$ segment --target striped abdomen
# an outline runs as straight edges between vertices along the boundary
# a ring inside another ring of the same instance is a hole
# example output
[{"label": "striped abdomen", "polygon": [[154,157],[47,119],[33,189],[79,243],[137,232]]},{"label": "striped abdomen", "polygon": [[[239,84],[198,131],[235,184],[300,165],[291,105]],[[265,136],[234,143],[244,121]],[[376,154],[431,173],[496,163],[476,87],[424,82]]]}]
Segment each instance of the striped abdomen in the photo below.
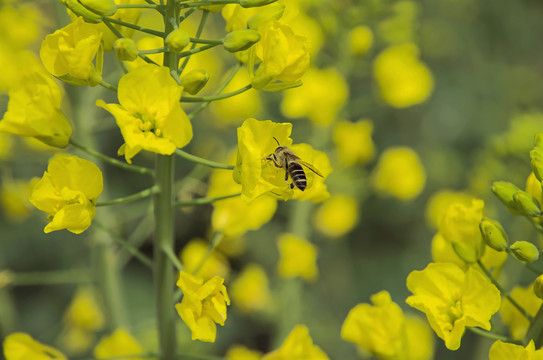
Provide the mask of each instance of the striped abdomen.
[{"label": "striped abdomen", "polygon": [[307,185],[307,181],[305,173],[301,165],[295,161],[291,161],[288,165],[288,172],[295,186],[303,192]]}]

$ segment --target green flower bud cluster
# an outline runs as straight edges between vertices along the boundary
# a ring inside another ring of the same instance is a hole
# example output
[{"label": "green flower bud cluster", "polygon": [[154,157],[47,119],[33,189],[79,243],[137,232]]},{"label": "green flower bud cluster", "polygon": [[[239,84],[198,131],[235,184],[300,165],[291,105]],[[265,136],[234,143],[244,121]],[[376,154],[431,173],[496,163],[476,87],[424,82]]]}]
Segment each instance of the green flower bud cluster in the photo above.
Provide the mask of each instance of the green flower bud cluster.
[{"label": "green flower bud cluster", "polygon": [[504,181],[498,181],[493,183],[492,187],[492,191],[498,198],[508,209],[511,212],[516,215],[519,214],[532,217],[537,217],[541,216],[541,208],[538,200],[530,194],[520,189],[512,183]]},{"label": "green flower bud cluster", "polygon": [[138,50],[135,43],[132,39],[126,38],[118,38],[113,44],[113,48],[116,56],[119,60],[124,61],[134,61],[138,56]]}]

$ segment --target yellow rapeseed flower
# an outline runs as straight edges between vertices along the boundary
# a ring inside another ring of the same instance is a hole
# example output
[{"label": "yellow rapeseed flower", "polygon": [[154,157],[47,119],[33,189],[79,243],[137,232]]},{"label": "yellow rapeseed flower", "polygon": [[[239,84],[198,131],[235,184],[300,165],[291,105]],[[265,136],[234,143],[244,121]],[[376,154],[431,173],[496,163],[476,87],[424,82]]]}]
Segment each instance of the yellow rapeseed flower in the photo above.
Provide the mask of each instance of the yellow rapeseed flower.
[{"label": "yellow rapeseed flower", "polygon": [[402,359],[409,360],[422,360],[431,358],[434,346],[431,331],[427,324],[421,325],[421,321],[411,317],[406,318],[398,305],[392,301],[387,291],[382,291],[370,297],[373,305],[365,303],[358,304],[349,312],[342,326],[341,333],[342,338],[359,346],[362,352],[366,352],[380,359],[398,360]]},{"label": "yellow rapeseed flower", "polygon": [[490,349],[489,354],[489,360],[543,360],[543,349],[536,350],[532,339],[525,348],[521,345],[503,342],[500,340],[496,340],[493,344]]},{"label": "yellow rapeseed flower", "polygon": [[418,55],[419,51],[417,45],[410,43],[400,45],[392,46],[381,52],[376,58],[374,62],[374,76],[379,86],[381,96],[390,105],[397,108],[406,108],[424,102],[431,94],[434,86],[434,82],[432,74],[426,65],[418,59]]},{"label": "yellow rapeseed flower", "polygon": [[499,290],[483,275],[471,267],[465,272],[455,264],[445,263],[430,263],[424,270],[411,272],[407,278],[407,287],[414,294],[406,299],[407,304],[425,313],[432,328],[440,338],[444,340],[446,347],[451,350],[458,349],[466,327],[480,327],[486,330],[491,330],[490,317],[499,310],[501,299]]},{"label": "yellow rapeseed flower", "polygon": [[356,122],[341,121],[333,128],[333,140],[337,150],[339,162],[343,165],[353,165],[359,163],[365,163],[373,159],[375,155],[375,145],[372,139],[373,129],[373,123],[367,119],[362,119]]},{"label": "yellow rapeseed flower", "polygon": [[[215,276],[219,276],[223,278],[228,277],[230,270],[228,261],[226,257],[218,251],[214,249],[208,256],[208,243],[201,239],[192,239],[183,248],[180,255],[181,262],[187,272],[194,273],[198,266],[202,265],[194,275],[207,280]],[[204,258],[206,258],[205,262],[201,263]]]},{"label": "yellow rapeseed flower", "polygon": [[358,25],[349,32],[349,49],[352,54],[357,56],[361,56],[365,54],[369,50],[373,44],[373,32],[368,26]]},{"label": "yellow rapeseed flower", "polygon": [[28,200],[34,187],[38,180],[39,179],[35,178],[29,181],[20,179],[12,180],[5,179],[0,188],[0,201],[5,213],[10,220],[17,222],[22,221],[28,218],[32,211],[32,206]]},{"label": "yellow rapeseed flower", "polygon": [[334,195],[320,206],[316,211],[313,222],[315,227],[321,232],[331,238],[338,238],[344,235],[353,229],[357,222],[359,217],[359,207],[356,198],[344,195]]},{"label": "yellow rapeseed flower", "polygon": [[[530,326],[530,320],[525,317],[516,307],[512,305],[510,301],[503,301],[500,310],[500,314],[503,320],[503,323],[509,326],[509,333],[513,340],[523,340]],[[515,286],[510,293],[510,297],[514,299],[530,316],[535,316],[540,307],[543,303],[541,299],[536,296],[533,290],[533,285],[526,286],[528,287]]]},{"label": "yellow rapeseed flower", "polygon": [[129,357],[127,356],[141,354],[144,349],[134,337],[125,329],[119,328],[110,335],[107,335],[102,338],[96,346],[93,353],[97,359],[105,359],[117,357],[121,357],[125,360],[143,360],[143,358],[137,357]]},{"label": "yellow rapeseed flower", "polygon": [[297,118],[306,117],[318,125],[328,125],[335,121],[338,113],[341,108],[345,103],[348,96],[348,88],[345,80],[337,70],[330,68],[321,70],[316,68],[310,68],[303,77],[304,86],[285,91],[283,95],[284,97],[281,106],[281,110],[284,115],[290,118]]},{"label": "yellow rapeseed flower", "polygon": [[94,216],[96,201],[103,189],[103,180],[102,173],[96,165],[89,161],[71,155],[57,154],[50,160],[47,170],[33,189],[30,200],[35,207],[49,214],[50,223],[44,229],[45,234],[57,230],[66,229],[76,234],[81,233],[89,227]]},{"label": "yellow rapeseed flower", "polygon": [[457,202],[466,206],[470,206],[474,197],[468,194],[467,193],[449,190],[440,190],[432,195],[426,204],[425,215],[428,222],[433,228],[438,228],[443,216],[449,205]]},{"label": "yellow rapeseed flower", "polygon": [[395,197],[402,201],[410,201],[417,197],[423,189],[426,181],[426,174],[423,166],[416,152],[407,147],[390,147],[382,153],[372,175],[372,182],[376,191],[382,194]]},{"label": "yellow rapeseed flower", "polygon": [[[92,25],[87,23],[79,16],[74,22],[56,31],[52,34],[47,35],[42,43],[40,51],[40,57],[46,69],[54,76],[68,83],[75,85],[87,85],[94,86],[98,85],[101,81],[103,54],[103,48],[101,44],[102,33]],[[92,63],[96,57],[96,64]]]},{"label": "yellow rapeseed flower", "polygon": [[29,73],[19,85],[9,91],[9,96],[8,109],[0,123],[0,133],[4,133],[21,136],[29,137],[33,137],[43,142],[48,145],[56,147],[64,147],[68,144],[72,131],[70,124],[60,109],[61,107],[62,92],[60,87],[49,76],[42,72],[38,71]]},{"label": "yellow rapeseed flower", "polygon": [[35,340],[29,335],[25,333],[12,333],[5,338],[3,344],[4,355],[7,360],[67,360],[63,354],[57,350],[49,346],[42,344]]},{"label": "yellow rapeseed flower", "polygon": [[196,277],[186,272],[181,271],[176,285],[180,287],[184,295],[181,303],[175,305],[176,310],[185,323],[190,329],[192,333],[192,340],[200,340],[206,342],[214,342],[216,338],[216,323],[223,326],[227,316],[226,311],[230,301],[225,287],[223,278],[216,276],[205,282],[203,279]]},{"label": "yellow rapeseed flower", "polygon": [[225,356],[227,360],[261,360],[262,356],[261,352],[255,350],[251,350],[242,345],[232,345],[228,350]]},{"label": "yellow rapeseed flower", "polygon": [[119,150],[119,154],[124,154],[127,162],[131,164],[131,159],[142,150],[145,150],[165,155],[171,155],[176,148],[180,148],[188,144],[192,137],[192,126],[187,116],[181,107],[179,102],[183,88],[179,86],[171,76],[167,68],[148,64],[137,68],[122,77],[119,82],[118,91],[119,104],[107,104],[99,99],[96,104],[113,114],[124,138],[125,143]]},{"label": "yellow rapeseed flower", "polygon": [[251,263],[247,265],[232,283],[230,293],[234,304],[244,311],[249,312],[257,310],[263,310],[269,305],[270,299],[268,280],[265,270],[259,265]]},{"label": "yellow rapeseed flower", "polygon": [[309,331],[307,327],[303,325],[297,325],[290,333],[282,344],[280,348],[265,355],[261,360],[283,360],[300,359],[323,360],[329,360],[328,356],[317,346],[313,344],[313,342],[309,334]]},{"label": "yellow rapeseed flower", "polygon": [[316,262],[318,253],[317,247],[306,240],[291,234],[282,234],[278,240],[278,244],[280,259],[277,268],[280,276],[284,278],[298,277],[299,276],[308,281],[315,281],[318,275],[318,270]]}]

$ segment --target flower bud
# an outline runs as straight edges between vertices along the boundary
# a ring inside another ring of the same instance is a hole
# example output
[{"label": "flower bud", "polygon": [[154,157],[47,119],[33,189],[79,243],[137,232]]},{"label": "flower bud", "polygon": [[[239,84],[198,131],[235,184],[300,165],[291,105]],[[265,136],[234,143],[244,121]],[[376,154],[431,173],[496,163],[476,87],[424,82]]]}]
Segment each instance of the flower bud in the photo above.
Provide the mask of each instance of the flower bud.
[{"label": "flower bud", "polygon": [[281,4],[276,5],[272,6],[260,11],[255,15],[250,18],[247,22],[247,25],[249,29],[257,30],[259,25],[264,22],[268,20],[273,19],[279,20],[283,14],[285,9],[285,5]]},{"label": "flower bud", "polygon": [[194,95],[198,93],[207,83],[209,79],[209,74],[205,70],[201,69],[196,69],[189,72],[180,79],[180,85],[183,86],[183,90],[189,94]]},{"label": "flower bud", "polygon": [[538,260],[539,256],[539,251],[537,247],[533,244],[529,242],[525,241],[518,241],[510,246],[510,249],[517,259],[524,261],[529,263]]},{"label": "flower bud", "polygon": [[477,262],[484,254],[485,247],[485,243],[481,241],[480,244],[482,246],[471,246],[467,244],[459,242],[451,242],[453,249],[459,258],[468,264],[472,264]]},{"label": "flower bud", "polygon": [[113,0],[78,0],[82,5],[91,11],[99,15],[106,16],[110,16],[114,14],[117,10],[117,6]]},{"label": "flower bud", "polygon": [[531,165],[534,174],[539,181],[541,182],[543,177],[543,148],[539,147],[535,147],[530,151]]},{"label": "flower bud", "polygon": [[520,190],[514,194],[513,197],[514,202],[518,205],[518,210],[523,214],[532,217],[537,217],[541,215],[541,211],[539,203],[537,199],[525,191]]},{"label": "flower bud", "polygon": [[135,43],[132,39],[126,38],[118,38],[113,44],[113,48],[115,52],[116,57],[120,60],[125,61],[134,61],[138,56],[138,50]]},{"label": "flower bud", "polygon": [[521,190],[513,184],[509,182],[503,181],[497,181],[492,184],[492,191],[498,198],[513,214],[517,214],[521,212],[518,207],[517,203],[513,200],[513,195],[517,192]]},{"label": "flower bud", "polygon": [[480,222],[479,226],[483,239],[487,245],[495,250],[499,251],[503,251],[507,248],[508,244],[508,237],[500,223],[496,221],[489,218],[484,217]]},{"label": "flower bud", "polygon": [[541,275],[537,277],[533,285],[533,289],[534,293],[538,298],[543,299],[543,275]]},{"label": "flower bud", "polygon": [[176,29],[169,33],[165,40],[165,44],[172,52],[179,53],[189,44],[190,40],[189,35],[185,32],[179,29]]},{"label": "flower bud", "polygon": [[240,0],[239,4],[244,8],[257,7],[264,6],[272,3],[278,0]]},{"label": "flower bud", "polygon": [[249,29],[245,29],[243,30],[239,30],[233,31],[226,35],[223,40],[223,45],[224,49],[232,53],[245,50],[249,48],[254,44],[260,40],[260,35],[258,31]]},{"label": "flower bud", "polygon": [[88,9],[76,0],[60,0],[62,4],[70,10],[76,15],[82,17],[85,22],[94,23],[98,23],[102,22],[102,16]]}]

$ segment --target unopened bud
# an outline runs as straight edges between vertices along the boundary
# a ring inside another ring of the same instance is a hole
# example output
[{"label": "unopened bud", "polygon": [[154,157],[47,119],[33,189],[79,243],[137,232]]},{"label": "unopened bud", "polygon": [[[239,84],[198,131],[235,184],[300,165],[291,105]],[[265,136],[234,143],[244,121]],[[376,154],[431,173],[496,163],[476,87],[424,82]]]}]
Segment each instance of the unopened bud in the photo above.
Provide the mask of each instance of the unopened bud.
[{"label": "unopened bud", "polygon": [[104,16],[110,16],[114,14],[117,10],[117,6],[113,0],[78,0],[83,6],[95,13]]},{"label": "unopened bud", "polygon": [[190,42],[190,38],[188,34],[180,29],[176,29],[169,33],[165,40],[165,45],[172,51],[176,53],[180,53]]},{"label": "unopened bud", "polygon": [[484,217],[481,221],[479,225],[480,231],[482,235],[483,239],[487,245],[495,250],[499,251],[503,251],[507,248],[508,244],[508,238],[506,233],[500,223],[496,221],[489,218]]},{"label": "unopened bud", "polygon": [[180,85],[183,86],[183,90],[189,94],[194,95],[198,93],[207,83],[209,79],[209,75],[205,70],[201,69],[196,69],[189,72],[180,79]]},{"label": "unopened bud", "polygon": [[543,148],[539,147],[534,147],[530,152],[531,164],[532,170],[537,179],[541,182],[542,182],[543,176]]},{"label": "unopened bud", "polygon": [[281,4],[276,4],[278,5],[270,6],[263,10],[258,12],[257,14],[253,16],[247,21],[247,25],[249,29],[257,30],[260,24],[271,19],[279,20],[283,14],[285,9],[285,5]]},{"label": "unopened bud", "polygon": [[245,50],[249,48],[260,40],[260,35],[258,31],[249,29],[245,29],[243,30],[233,31],[226,35],[223,40],[223,45],[224,49],[232,53]]},{"label": "unopened bud", "polygon": [[513,199],[518,206],[518,210],[523,214],[532,217],[537,217],[541,215],[541,211],[539,203],[537,199],[530,194],[524,191],[520,190],[513,195]]},{"label": "unopened bud", "polygon": [[534,146],[536,147],[543,148],[543,132],[539,132],[535,135],[534,140]]},{"label": "unopened bud", "polygon": [[472,246],[468,244],[453,241],[451,244],[454,250],[458,257],[468,264],[472,264],[477,262],[484,254],[485,247],[485,243],[481,241],[480,244],[482,246]]},{"label": "unopened bud", "polygon": [[543,299],[543,275],[541,275],[537,277],[533,285],[533,289],[534,293],[538,298]]},{"label": "unopened bud", "polygon": [[522,261],[528,262],[529,263],[538,260],[539,256],[539,251],[537,247],[533,244],[529,242],[525,241],[518,241],[510,246],[510,249],[516,258]]},{"label": "unopened bud", "polygon": [[90,10],[84,6],[77,0],[60,0],[62,4],[66,6],[70,11],[74,13],[74,14],[83,18],[85,22],[94,23],[98,23],[102,22],[102,16]]},{"label": "unopened bud", "polygon": [[521,190],[513,184],[509,182],[503,181],[497,181],[492,184],[491,190],[496,196],[508,209],[510,211],[515,214],[518,214],[520,211],[516,202],[513,200],[513,195],[517,192]]},{"label": "unopened bud", "polygon": [[134,61],[138,56],[138,50],[135,43],[132,39],[126,38],[118,38],[113,44],[113,48],[116,56],[119,60],[126,61]]},{"label": "unopened bud", "polygon": [[254,7],[258,7],[268,5],[278,0],[240,0],[239,4],[243,7],[245,8]]}]

